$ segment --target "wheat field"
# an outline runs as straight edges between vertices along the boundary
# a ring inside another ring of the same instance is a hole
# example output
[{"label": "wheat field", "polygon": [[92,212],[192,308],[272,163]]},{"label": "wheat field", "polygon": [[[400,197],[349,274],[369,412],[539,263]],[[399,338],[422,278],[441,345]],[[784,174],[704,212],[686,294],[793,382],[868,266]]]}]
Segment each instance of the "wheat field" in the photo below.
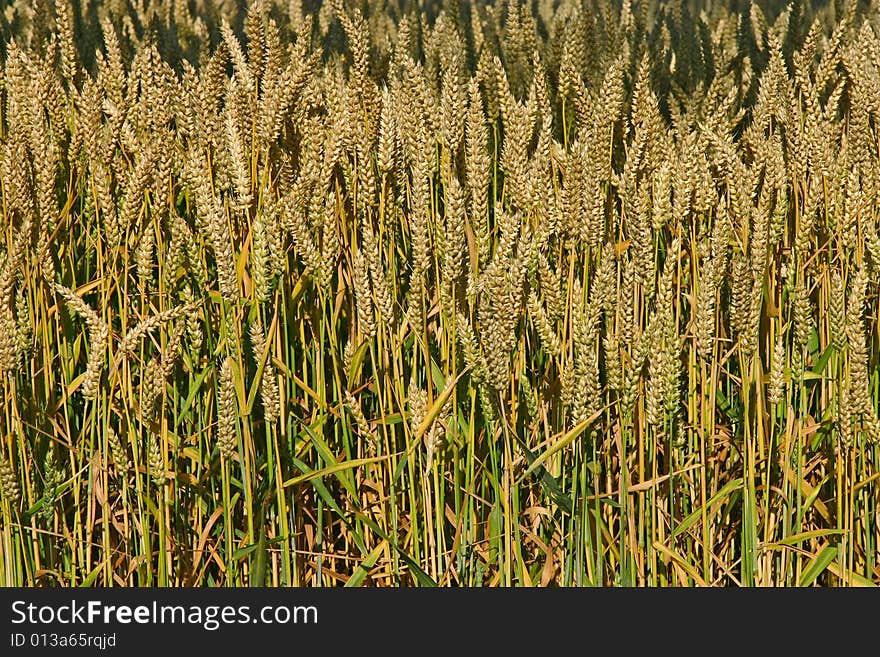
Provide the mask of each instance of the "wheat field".
[{"label": "wheat field", "polygon": [[880,584],[880,321],[880,3],[661,0],[399,1],[198,0],[10,0],[0,16],[0,586],[874,586]]}]

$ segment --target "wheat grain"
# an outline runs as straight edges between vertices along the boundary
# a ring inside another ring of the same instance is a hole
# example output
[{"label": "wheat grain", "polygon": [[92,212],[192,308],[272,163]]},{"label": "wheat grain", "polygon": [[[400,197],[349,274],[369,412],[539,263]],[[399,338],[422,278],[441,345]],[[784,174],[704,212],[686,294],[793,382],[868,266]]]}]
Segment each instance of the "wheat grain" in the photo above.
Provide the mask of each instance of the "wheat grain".
[{"label": "wheat grain", "polygon": [[237,447],[237,403],[234,377],[230,357],[223,360],[219,373],[217,403],[217,415],[218,419],[217,432],[217,442],[222,460],[232,459]]},{"label": "wheat grain", "polygon": [[19,482],[11,463],[4,457],[0,454],[0,492],[5,500],[13,507],[17,506],[21,500],[21,490]]}]

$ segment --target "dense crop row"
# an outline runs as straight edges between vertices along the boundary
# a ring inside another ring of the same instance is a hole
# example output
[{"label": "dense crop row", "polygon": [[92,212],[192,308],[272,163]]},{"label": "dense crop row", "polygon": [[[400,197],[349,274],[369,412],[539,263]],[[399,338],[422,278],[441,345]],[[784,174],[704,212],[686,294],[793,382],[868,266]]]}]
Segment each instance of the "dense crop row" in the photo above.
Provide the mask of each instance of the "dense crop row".
[{"label": "dense crop row", "polygon": [[0,584],[507,585],[868,584],[880,582],[880,535],[877,284],[880,279],[880,13],[875,3],[791,4],[729,1],[337,2],[182,0],[15,1],[0,16],[0,370],[3,380],[0,414]]}]

